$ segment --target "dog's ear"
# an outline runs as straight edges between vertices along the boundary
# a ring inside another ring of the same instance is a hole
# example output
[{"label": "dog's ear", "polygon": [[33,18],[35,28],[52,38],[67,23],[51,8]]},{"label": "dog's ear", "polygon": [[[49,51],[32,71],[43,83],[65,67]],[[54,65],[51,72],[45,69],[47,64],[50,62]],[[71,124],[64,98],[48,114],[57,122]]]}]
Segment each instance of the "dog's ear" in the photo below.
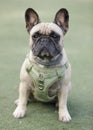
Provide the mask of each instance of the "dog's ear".
[{"label": "dog's ear", "polygon": [[69,25],[69,14],[67,10],[68,9],[63,8],[61,9],[57,12],[55,16],[54,23],[56,23],[60,28],[61,26],[61,29],[63,30],[64,36],[67,31],[68,31]]},{"label": "dog's ear", "polygon": [[37,12],[32,9],[33,8],[28,8],[25,12],[25,16],[26,28],[28,32],[29,33],[33,26],[39,23],[40,22],[38,14],[36,13]]}]

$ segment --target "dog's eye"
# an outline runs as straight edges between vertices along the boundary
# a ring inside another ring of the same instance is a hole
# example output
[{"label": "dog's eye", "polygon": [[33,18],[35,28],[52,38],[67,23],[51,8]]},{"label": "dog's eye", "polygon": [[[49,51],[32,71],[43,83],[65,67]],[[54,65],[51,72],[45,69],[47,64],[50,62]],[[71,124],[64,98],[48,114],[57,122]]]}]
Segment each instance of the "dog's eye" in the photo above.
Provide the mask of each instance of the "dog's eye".
[{"label": "dog's eye", "polygon": [[60,38],[59,34],[58,34],[54,32],[53,32],[49,35],[53,38],[56,39],[60,39]]},{"label": "dog's eye", "polygon": [[38,32],[37,32],[32,36],[34,40],[35,39],[36,39],[40,37],[42,35]]}]

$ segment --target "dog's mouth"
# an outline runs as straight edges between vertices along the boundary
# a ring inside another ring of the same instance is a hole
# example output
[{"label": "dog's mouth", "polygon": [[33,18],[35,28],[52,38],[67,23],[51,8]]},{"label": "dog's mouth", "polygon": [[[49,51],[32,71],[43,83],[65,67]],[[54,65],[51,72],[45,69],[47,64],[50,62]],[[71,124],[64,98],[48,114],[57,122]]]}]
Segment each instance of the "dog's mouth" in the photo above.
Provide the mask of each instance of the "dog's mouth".
[{"label": "dog's mouth", "polygon": [[60,63],[62,59],[62,54],[61,53],[56,56],[51,58],[46,56],[42,58],[40,57],[35,56],[34,59],[37,63],[45,66],[52,66],[56,65]]},{"label": "dog's mouth", "polygon": [[49,61],[52,60],[53,56],[54,57],[45,46],[42,50],[41,48],[41,50],[37,56],[39,58],[45,61]]},{"label": "dog's mouth", "polygon": [[35,59],[36,62],[42,65],[48,66],[55,65],[58,63],[62,56],[58,53],[54,52],[53,54],[51,50],[51,52],[46,48],[45,47],[42,49],[41,50],[38,54],[39,55],[36,55],[34,59]]}]

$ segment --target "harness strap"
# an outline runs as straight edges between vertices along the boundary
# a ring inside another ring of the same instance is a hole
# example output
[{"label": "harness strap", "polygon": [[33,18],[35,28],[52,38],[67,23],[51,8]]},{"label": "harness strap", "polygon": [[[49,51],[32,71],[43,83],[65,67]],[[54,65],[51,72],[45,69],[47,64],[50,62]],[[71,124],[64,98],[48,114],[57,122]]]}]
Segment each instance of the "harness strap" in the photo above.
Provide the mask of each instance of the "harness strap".
[{"label": "harness strap", "polygon": [[60,80],[64,78],[65,71],[68,67],[68,65],[69,67],[68,62],[63,65],[64,66],[56,67],[48,68],[46,67],[42,68],[36,64],[30,61],[30,65],[26,67],[26,70],[30,76],[34,84],[34,93],[33,93],[35,97],[36,98],[41,101],[47,102],[52,100],[57,96],[55,95],[51,97],[48,92],[49,92],[49,88],[55,83]]}]

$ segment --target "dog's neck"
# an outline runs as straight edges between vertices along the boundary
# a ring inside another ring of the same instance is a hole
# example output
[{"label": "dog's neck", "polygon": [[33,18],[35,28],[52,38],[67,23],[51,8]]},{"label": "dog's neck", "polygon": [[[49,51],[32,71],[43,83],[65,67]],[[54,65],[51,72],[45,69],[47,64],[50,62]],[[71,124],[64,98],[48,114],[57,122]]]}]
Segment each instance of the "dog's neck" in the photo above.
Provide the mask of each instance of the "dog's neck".
[{"label": "dog's neck", "polygon": [[60,64],[62,59],[62,54],[57,55],[54,59],[53,59],[50,61],[42,61],[44,60],[37,58],[39,57],[35,57],[34,59],[36,62],[37,63],[47,67],[55,66]]},{"label": "dog's neck", "polygon": [[64,49],[63,47],[63,51],[58,55],[59,56],[55,58],[53,62],[52,60],[48,65],[46,65],[41,61],[36,61],[34,56],[33,55],[31,51],[30,50],[29,56],[29,60],[36,63],[40,66],[44,67],[44,66],[48,67],[52,67],[56,65],[57,66],[64,65],[68,60]]}]

